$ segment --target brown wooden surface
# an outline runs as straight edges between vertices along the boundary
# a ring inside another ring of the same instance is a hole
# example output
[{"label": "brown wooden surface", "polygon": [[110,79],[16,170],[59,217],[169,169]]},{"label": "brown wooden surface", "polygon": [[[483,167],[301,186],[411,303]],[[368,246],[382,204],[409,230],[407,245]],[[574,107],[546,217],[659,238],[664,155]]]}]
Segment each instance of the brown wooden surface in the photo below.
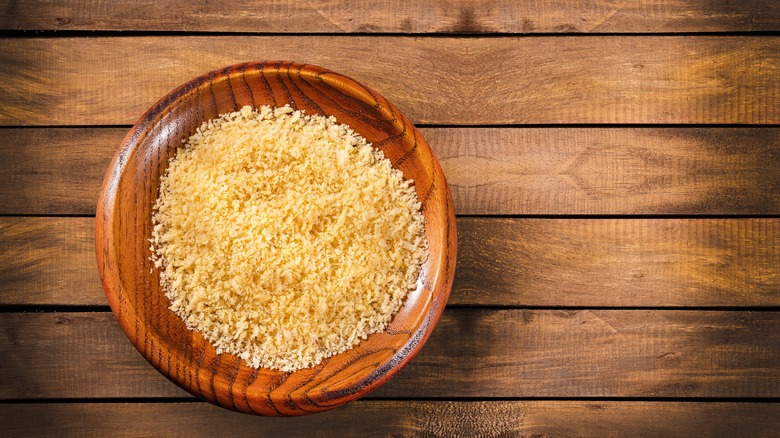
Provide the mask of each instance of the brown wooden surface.
[{"label": "brown wooden surface", "polygon": [[99,191],[107,168],[113,156],[130,127],[118,128],[70,128],[66,129],[50,128],[0,128],[0,180],[5,181],[0,187],[0,214],[94,214]]},{"label": "brown wooden surface", "polygon": [[778,306],[780,302],[780,219],[506,219],[462,218],[458,221],[460,252],[452,303],[471,305],[568,306],[662,307],[719,306]]},{"label": "brown wooden surface", "polygon": [[649,0],[626,2],[620,0],[532,2],[505,0],[491,1],[481,6],[469,0],[409,1],[343,1],[321,0],[302,2],[288,0],[263,3],[263,9],[251,2],[174,0],[166,2],[150,0],[116,2],[77,0],[45,0],[23,1],[1,0],[0,5],[0,29],[109,30],[122,30],[303,33],[502,33],[705,32],[728,31],[780,31],[780,13],[771,0],[747,0],[736,3],[725,0]]},{"label": "brown wooden surface", "polygon": [[[381,435],[430,436],[774,436],[780,427],[780,311],[778,127],[780,123],[780,10],[773,0],[509,1],[376,2],[315,0],[307,2],[150,1],[0,1],[0,136],[0,216],[0,231],[0,435],[158,435],[163,430],[191,434]],[[237,414],[197,401],[162,377],[131,346],[105,306],[94,263],[93,217],[35,217],[41,215],[94,215],[98,189],[109,160],[128,128],[151,104],[185,80],[230,63],[276,58],[313,62],[351,76],[385,95],[416,123],[432,125],[422,130],[442,163],[457,206],[461,250],[451,304],[423,352],[373,397],[315,416],[277,421]],[[483,215],[519,215],[536,217],[487,217]]]},{"label": "brown wooden surface", "polygon": [[[751,311],[635,310],[504,310],[446,309],[431,338],[419,354],[389,382],[366,397],[398,398],[587,397],[677,398],[706,397],[780,398],[780,313]],[[0,373],[0,400],[61,398],[180,397],[188,395],[152,368],[129,343],[111,313],[0,313],[0,356],[5,357]]]},{"label": "brown wooden surface", "polygon": [[28,38],[0,39],[0,125],[78,125],[134,123],[142,112],[174,87],[204,72],[247,60],[294,60],[346,72],[354,79],[369,85],[392,102],[415,123],[453,124],[572,123],[732,123],[759,124],[780,123],[780,49],[780,36],[653,36],[457,38],[448,37],[296,36],[176,36]]},{"label": "brown wooden surface", "polygon": [[[773,127],[747,128],[588,128],[425,128],[420,129],[441,162],[454,198],[456,213],[473,215],[492,214],[780,214],[780,129]],[[0,214],[94,214],[98,191],[109,161],[130,127],[111,128],[0,128],[0,161],[7,164],[0,168],[0,179],[10,183],[0,186]]]},{"label": "brown wooden surface", "polygon": [[97,269],[94,245],[94,218],[36,218],[2,217],[0,221],[0,304],[107,305]]},{"label": "brown wooden surface", "polygon": [[[448,304],[462,306],[678,307],[741,307],[780,306],[780,245],[780,219],[509,219],[476,217],[458,219],[459,254],[453,290]],[[0,217],[0,305],[107,305],[95,264],[94,245],[94,218],[48,218]]]},{"label": "brown wooden surface", "polygon": [[757,403],[727,403],[543,401],[498,401],[476,402],[420,401],[358,401],[337,411],[283,421],[243,415],[223,410],[204,403],[178,403],[156,404],[131,403],[47,404],[9,404],[0,409],[0,421],[12,435],[60,436],[65,435],[113,436],[118,435],[148,436],[171,435],[198,436],[207,431],[219,431],[226,435],[254,435],[323,437],[338,436],[592,436],[607,437],[644,436],[739,436],[770,437],[780,428],[780,405]]}]

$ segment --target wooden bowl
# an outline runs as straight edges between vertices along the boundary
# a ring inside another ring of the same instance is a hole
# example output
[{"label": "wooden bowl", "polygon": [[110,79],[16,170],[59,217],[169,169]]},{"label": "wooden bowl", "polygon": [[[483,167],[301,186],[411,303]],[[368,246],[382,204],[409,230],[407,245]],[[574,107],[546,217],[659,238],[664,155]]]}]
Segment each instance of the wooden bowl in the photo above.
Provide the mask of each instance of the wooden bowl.
[{"label": "wooden bowl", "polygon": [[[96,253],[103,286],[113,312],[132,343],[155,368],[185,390],[212,403],[232,410],[270,416],[304,415],[331,409],[360,397],[387,381],[419,351],[440,317],[448,297],[455,269],[456,233],[453,205],[444,175],[429,146],[412,123],[382,96],[353,80],[320,67],[286,62],[266,62],[235,65],[201,76],[175,89],[146,112],[124,139],[107,172],[97,206],[96,229]],[[426,221],[426,235],[431,255],[422,268],[420,287],[410,294],[385,331],[373,335],[350,350],[326,360],[312,368],[286,373],[269,369],[254,369],[232,354],[221,354],[197,332],[188,330],[180,318],[173,313],[159,283],[159,274],[150,261],[151,216],[161,177],[177,147],[205,121],[248,105],[282,106],[288,104],[309,114],[330,115],[350,126],[380,150],[407,179],[413,179]]]}]

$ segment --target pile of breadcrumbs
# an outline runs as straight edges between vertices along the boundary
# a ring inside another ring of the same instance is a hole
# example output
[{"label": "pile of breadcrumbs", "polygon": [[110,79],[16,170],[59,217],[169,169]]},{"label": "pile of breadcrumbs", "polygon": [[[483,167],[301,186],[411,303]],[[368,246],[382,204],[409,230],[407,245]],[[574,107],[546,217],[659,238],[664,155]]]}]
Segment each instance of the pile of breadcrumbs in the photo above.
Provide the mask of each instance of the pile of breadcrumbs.
[{"label": "pile of breadcrumbs", "polygon": [[198,331],[221,352],[236,354],[250,366],[292,371],[316,365],[324,359],[349,349],[372,333],[383,331],[409,291],[416,288],[421,266],[427,256],[423,216],[411,181],[404,181],[401,172],[392,168],[390,161],[346,125],[338,124],[333,117],[309,116],[288,107],[253,109],[249,106],[204,123],[171,160],[162,181],[153,216],[152,253],[172,310],[192,329]]}]

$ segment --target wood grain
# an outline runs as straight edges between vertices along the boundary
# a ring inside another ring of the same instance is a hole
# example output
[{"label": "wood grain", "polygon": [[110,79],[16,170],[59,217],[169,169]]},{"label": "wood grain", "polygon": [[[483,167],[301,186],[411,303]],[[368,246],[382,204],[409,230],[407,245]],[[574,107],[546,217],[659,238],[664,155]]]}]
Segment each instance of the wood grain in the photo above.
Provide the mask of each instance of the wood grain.
[{"label": "wood grain", "polygon": [[0,427],[6,436],[60,436],[64,435],[115,436],[131,433],[135,436],[179,435],[184,436],[219,435],[249,435],[327,437],[332,436],[415,436],[438,437],[465,436],[590,436],[608,437],[681,436],[772,436],[780,427],[780,404],[755,403],[643,402],[524,401],[453,402],[449,401],[358,401],[340,409],[314,416],[277,421],[222,410],[204,403],[168,403],[164,404],[118,403],[6,404],[0,411]]},{"label": "wood grain", "polygon": [[97,269],[94,245],[94,218],[36,218],[4,217],[0,220],[0,304],[103,305],[107,305]]},{"label": "wood grain", "polygon": [[656,307],[679,306],[778,306],[780,298],[780,219],[499,219],[461,218],[458,223],[460,252],[451,304],[542,306],[643,306]]},{"label": "wood grain", "polygon": [[[0,369],[0,381],[7,389],[0,399],[22,399],[56,397],[103,397],[132,397],[189,396],[186,392],[176,386],[151,367],[137,352],[122,331],[111,313],[107,312],[92,313],[58,313],[36,314],[8,313],[0,314],[0,351],[5,361]],[[36,364],[24,362],[37,357],[41,361]],[[95,377],[99,379],[109,378],[103,381],[90,381]],[[57,389],[50,388],[52,380]]]},{"label": "wood grain", "polygon": [[[642,124],[717,124],[780,125],[780,10],[774,0],[650,0],[472,1],[458,0],[264,2],[226,1],[0,0],[0,90],[0,215],[94,215],[98,189],[112,154],[132,123],[162,95],[192,77],[218,67],[249,60],[292,59],[330,67],[367,84],[395,103],[414,123],[452,126],[422,130],[444,167],[460,215],[562,215],[562,219],[461,217],[457,222],[461,249],[450,307],[419,356],[376,393],[331,412],[280,421],[237,414],[196,401],[143,361],[109,312],[61,312],[63,305],[106,305],[94,263],[93,217],[0,217],[0,436],[211,434],[330,436],[334,435],[493,436],[775,436],[780,428],[780,157],[778,127],[636,127]],[[16,313],[51,304],[58,312]],[[645,219],[631,215],[683,216],[687,219]],[[204,364],[212,371],[232,361],[228,359]],[[611,219],[583,218],[579,215],[620,215]],[[716,218],[735,214],[773,218]],[[223,380],[205,392],[221,392]]]},{"label": "wood grain", "polygon": [[[739,128],[621,128],[581,127],[575,128],[426,128],[420,129],[443,166],[454,200],[456,213],[464,214],[780,214],[780,129],[773,127]],[[0,128],[0,214],[94,214],[99,188],[111,157],[129,128]]]},{"label": "wood grain", "polygon": [[743,31],[775,31],[780,29],[780,13],[770,0],[752,0],[735,3],[725,0],[651,0],[628,2],[613,0],[587,1],[521,2],[498,0],[479,5],[467,0],[411,1],[338,1],[320,0],[304,2],[288,1],[265,2],[261,7],[247,2],[171,0],[163,3],[151,0],[139,0],[131,2],[99,2],[83,0],[41,0],[17,2],[10,0],[1,0],[0,5],[0,29],[17,30],[112,30],[307,33],[509,33],[694,32]]},{"label": "wood grain", "polygon": [[780,129],[690,128],[520,128],[484,129],[439,129],[423,132],[429,138],[447,176],[453,195],[457,213],[474,215],[495,214],[780,214]]},{"label": "wood grain", "polygon": [[[459,245],[459,257],[449,304],[461,306],[630,307],[741,307],[780,306],[780,219],[529,219],[459,218],[457,222]],[[0,305],[107,305],[95,264],[93,218],[8,218],[0,218]]]},{"label": "wood grain", "polygon": [[9,38],[0,41],[0,125],[81,125],[134,123],[145,109],[174,87],[204,72],[246,60],[289,59],[330,67],[368,85],[393,102],[415,123],[442,124],[658,123],[719,123],[780,124],[780,50],[780,36],[639,36],[504,38],[441,38],[324,36],[315,38],[303,36],[193,36],[53,38]]},{"label": "wood grain", "polygon": [[[508,397],[744,397],[780,398],[780,312],[709,311],[563,310],[455,310],[446,310],[433,335],[418,356],[385,385],[368,396],[397,398]],[[4,358],[0,373],[0,400],[59,398],[132,397],[181,397],[187,394],[156,372],[129,343],[110,312],[92,313],[56,313],[0,314],[0,356]]]},{"label": "wood grain", "polygon": [[47,128],[10,128],[0,129],[0,183],[0,214],[94,214],[101,184],[111,159],[129,128],[83,128],[69,129]]}]

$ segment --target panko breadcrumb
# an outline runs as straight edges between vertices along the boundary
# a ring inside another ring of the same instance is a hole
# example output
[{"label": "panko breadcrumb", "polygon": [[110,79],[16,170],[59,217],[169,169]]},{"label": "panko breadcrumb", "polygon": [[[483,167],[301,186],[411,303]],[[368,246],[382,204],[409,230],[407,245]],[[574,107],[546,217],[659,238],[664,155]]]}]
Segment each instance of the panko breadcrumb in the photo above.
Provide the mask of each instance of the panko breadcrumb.
[{"label": "panko breadcrumb", "polygon": [[204,123],[174,155],[162,180],[153,214],[152,255],[172,311],[182,318],[189,329],[198,331],[221,352],[236,354],[253,368],[266,367],[288,372],[320,364],[323,359],[348,350],[371,334],[384,330],[410,290],[416,289],[420,270],[428,252],[424,234],[424,220],[412,181],[404,180],[401,172],[392,168],[390,161],[346,125],[338,124],[333,117],[310,116],[289,107],[245,108]]}]

